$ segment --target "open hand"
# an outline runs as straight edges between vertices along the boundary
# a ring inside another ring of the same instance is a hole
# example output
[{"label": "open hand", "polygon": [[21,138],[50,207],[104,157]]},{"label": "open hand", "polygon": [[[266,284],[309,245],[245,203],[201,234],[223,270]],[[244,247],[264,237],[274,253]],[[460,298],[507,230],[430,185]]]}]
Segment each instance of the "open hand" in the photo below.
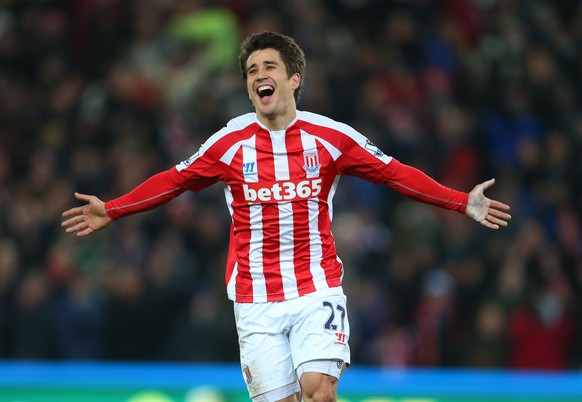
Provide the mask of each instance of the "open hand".
[{"label": "open hand", "polygon": [[62,213],[63,218],[70,218],[62,222],[61,226],[65,228],[66,234],[75,233],[80,237],[88,235],[109,225],[112,221],[107,214],[105,208],[105,203],[95,196],[75,193],[75,197],[79,200],[87,203],[83,206],[72,208]]},{"label": "open hand", "polygon": [[468,204],[465,213],[465,215],[487,227],[493,229],[499,229],[501,225],[504,227],[508,225],[508,220],[512,219],[510,215],[504,211],[510,211],[510,206],[501,202],[494,200],[492,200],[484,196],[484,191],[495,183],[495,179],[491,179],[474,187],[474,188],[469,194]]}]

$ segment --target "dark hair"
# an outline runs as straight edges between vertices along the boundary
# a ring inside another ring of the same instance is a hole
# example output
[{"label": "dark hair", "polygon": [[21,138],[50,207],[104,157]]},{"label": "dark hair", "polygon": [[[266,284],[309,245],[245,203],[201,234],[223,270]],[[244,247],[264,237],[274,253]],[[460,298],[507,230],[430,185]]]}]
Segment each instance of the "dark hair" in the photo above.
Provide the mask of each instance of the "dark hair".
[{"label": "dark hair", "polygon": [[300,85],[296,90],[294,94],[296,102],[298,102],[302,88],[304,72],[306,65],[306,61],[304,53],[297,43],[291,37],[278,33],[265,31],[260,33],[253,34],[244,39],[240,46],[239,63],[241,73],[243,80],[247,80],[246,64],[250,55],[256,51],[270,48],[278,51],[287,69],[288,77],[290,77],[297,72],[301,77]]}]

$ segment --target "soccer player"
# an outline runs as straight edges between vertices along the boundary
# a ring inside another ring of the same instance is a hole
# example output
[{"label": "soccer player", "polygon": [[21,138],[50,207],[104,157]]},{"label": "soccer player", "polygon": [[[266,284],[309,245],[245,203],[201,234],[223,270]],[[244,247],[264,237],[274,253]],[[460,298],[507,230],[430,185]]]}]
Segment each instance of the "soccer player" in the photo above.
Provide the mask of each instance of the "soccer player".
[{"label": "soccer player", "polygon": [[306,62],[303,52],[292,38],[274,32],[264,32],[248,36],[242,43],[239,61],[242,75],[255,111],[235,118],[213,135],[189,158],[166,171],[156,174],[122,197],[105,202],[94,196],[75,193],[75,197],[85,204],[63,212],[65,232],[85,236],[104,228],[117,219],[160,206],[188,190],[197,192],[219,181],[223,182],[226,201],[232,219],[230,244],[225,277],[228,297],[233,300],[240,349],[241,369],[253,401],[299,401],[302,393],[306,401],[336,401],[338,380],[350,363],[349,339],[350,331],[345,297],[342,287],[343,265],[337,255],[331,225],[333,212],[332,201],[340,175],[353,175],[377,184],[383,184],[412,199],[464,214],[488,228],[495,229],[507,225],[509,205],[484,197],[484,190],[494,184],[493,179],[477,185],[469,194],[441,185],[420,171],[387,155],[352,127],[317,114],[296,110]]}]

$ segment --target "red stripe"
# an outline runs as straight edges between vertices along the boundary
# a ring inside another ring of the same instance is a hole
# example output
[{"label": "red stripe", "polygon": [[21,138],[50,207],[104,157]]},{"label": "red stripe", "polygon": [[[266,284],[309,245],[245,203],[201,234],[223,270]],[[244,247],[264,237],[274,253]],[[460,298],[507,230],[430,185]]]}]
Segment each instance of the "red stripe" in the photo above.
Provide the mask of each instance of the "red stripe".
[{"label": "red stripe", "polygon": [[[293,214],[294,263],[295,276],[300,296],[315,291],[315,287],[312,274],[310,270],[311,260],[311,256],[308,219],[308,201],[292,202]],[[303,155],[304,151],[300,135],[300,130],[296,127],[294,127],[287,132],[286,139],[286,146],[288,153],[288,161],[290,176],[294,178],[303,176],[305,177],[306,173],[303,167],[304,163]]]},{"label": "red stripe", "polygon": [[[282,295],[284,294],[281,274],[280,257],[280,233],[279,210],[277,204],[263,204],[262,208],[263,240],[262,249],[263,263],[263,272],[266,283],[267,301],[271,301],[280,300]],[[268,132],[262,130],[257,133],[256,148],[265,152],[257,152],[258,159],[257,164],[258,177],[259,181],[267,181],[276,180],[272,143]]]},{"label": "red stripe", "polygon": [[319,208],[318,221],[319,231],[321,235],[322,245],[322,254],[323,256],[321,265],[325,273],[328,286],[331,287],[337,286],[340,284],[342,265],[341,263],[337,261],[337,254],[334,241],[329,230],[330,225],[328,209],[324,205],[320,204]]},{"label": "red stripe", "polygon": [[[330,288],[341,285],[342,265],[337,259],[337,254],[334,239],[331,234],[331,223],[329,214],[329,210],[326,199],[321,201],[319,205],[318,222],[318,229],[321,237],[322,247],[322,260],[321,265],[325,274],[327,283]],[[318,141],[318,153],[320,156],[320,162],[322,165],[321,174],[328,179],[333,181],[338,171],[326,172],[326,169],[331,169],[335,164],[331,156],[323,146]],[[324,183],[324,187],[331,187],[332,183]]]},{"label": "red stripe", "polygon": [[[243,297],[247,298],[253,295],[253,286],[250,271],[249,253],[251,233],[249,229],[250,213],[248,205],[242,205],[235,208],[236,212],[233,215],[233,228],[229,248],[228,261],[230,266],[231,260],[234,269],[234,262],[238,261],[238,273],[236,279],[236,301],[242,301],[238,298]],[[240,166],[240,169],[233,169],[240,175],[237,179],[242,181],[242,147],[234,157],[232,162],[232,166]]]}]

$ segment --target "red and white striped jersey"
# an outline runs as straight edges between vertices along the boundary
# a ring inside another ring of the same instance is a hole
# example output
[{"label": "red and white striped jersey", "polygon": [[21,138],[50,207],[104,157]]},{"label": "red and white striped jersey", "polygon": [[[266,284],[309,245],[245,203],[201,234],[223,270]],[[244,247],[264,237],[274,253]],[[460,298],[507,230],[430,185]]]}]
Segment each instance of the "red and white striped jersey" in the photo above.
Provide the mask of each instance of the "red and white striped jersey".
[{"label": "red and white striped jersey", "polygon": [[322,289],[340,286],[343,274],[342,262],[337,255],[331,228],[333,213],[332,202],[340,175],[353,175],[377,184],[383,183],[412,198],[453,210],[464,212],[469,195],[442,186],[419,171],[386,155],[364,136],[349,126],[316,114],[298,111],[296,118],[286,130],[270,131],[258,121],[255,113],[246,114],[233,119],[222,129],[210,137],[195,154],[175,167],[149,179],[130,193],[106,203],[107,213],[114,219],[155,207],[171,199],[186,190],[198,191],[219,181],[223,182],[226,201],[232,219],[230,244],[225,279],[229,298],[238,302],[266,302],[290,299]]}]

